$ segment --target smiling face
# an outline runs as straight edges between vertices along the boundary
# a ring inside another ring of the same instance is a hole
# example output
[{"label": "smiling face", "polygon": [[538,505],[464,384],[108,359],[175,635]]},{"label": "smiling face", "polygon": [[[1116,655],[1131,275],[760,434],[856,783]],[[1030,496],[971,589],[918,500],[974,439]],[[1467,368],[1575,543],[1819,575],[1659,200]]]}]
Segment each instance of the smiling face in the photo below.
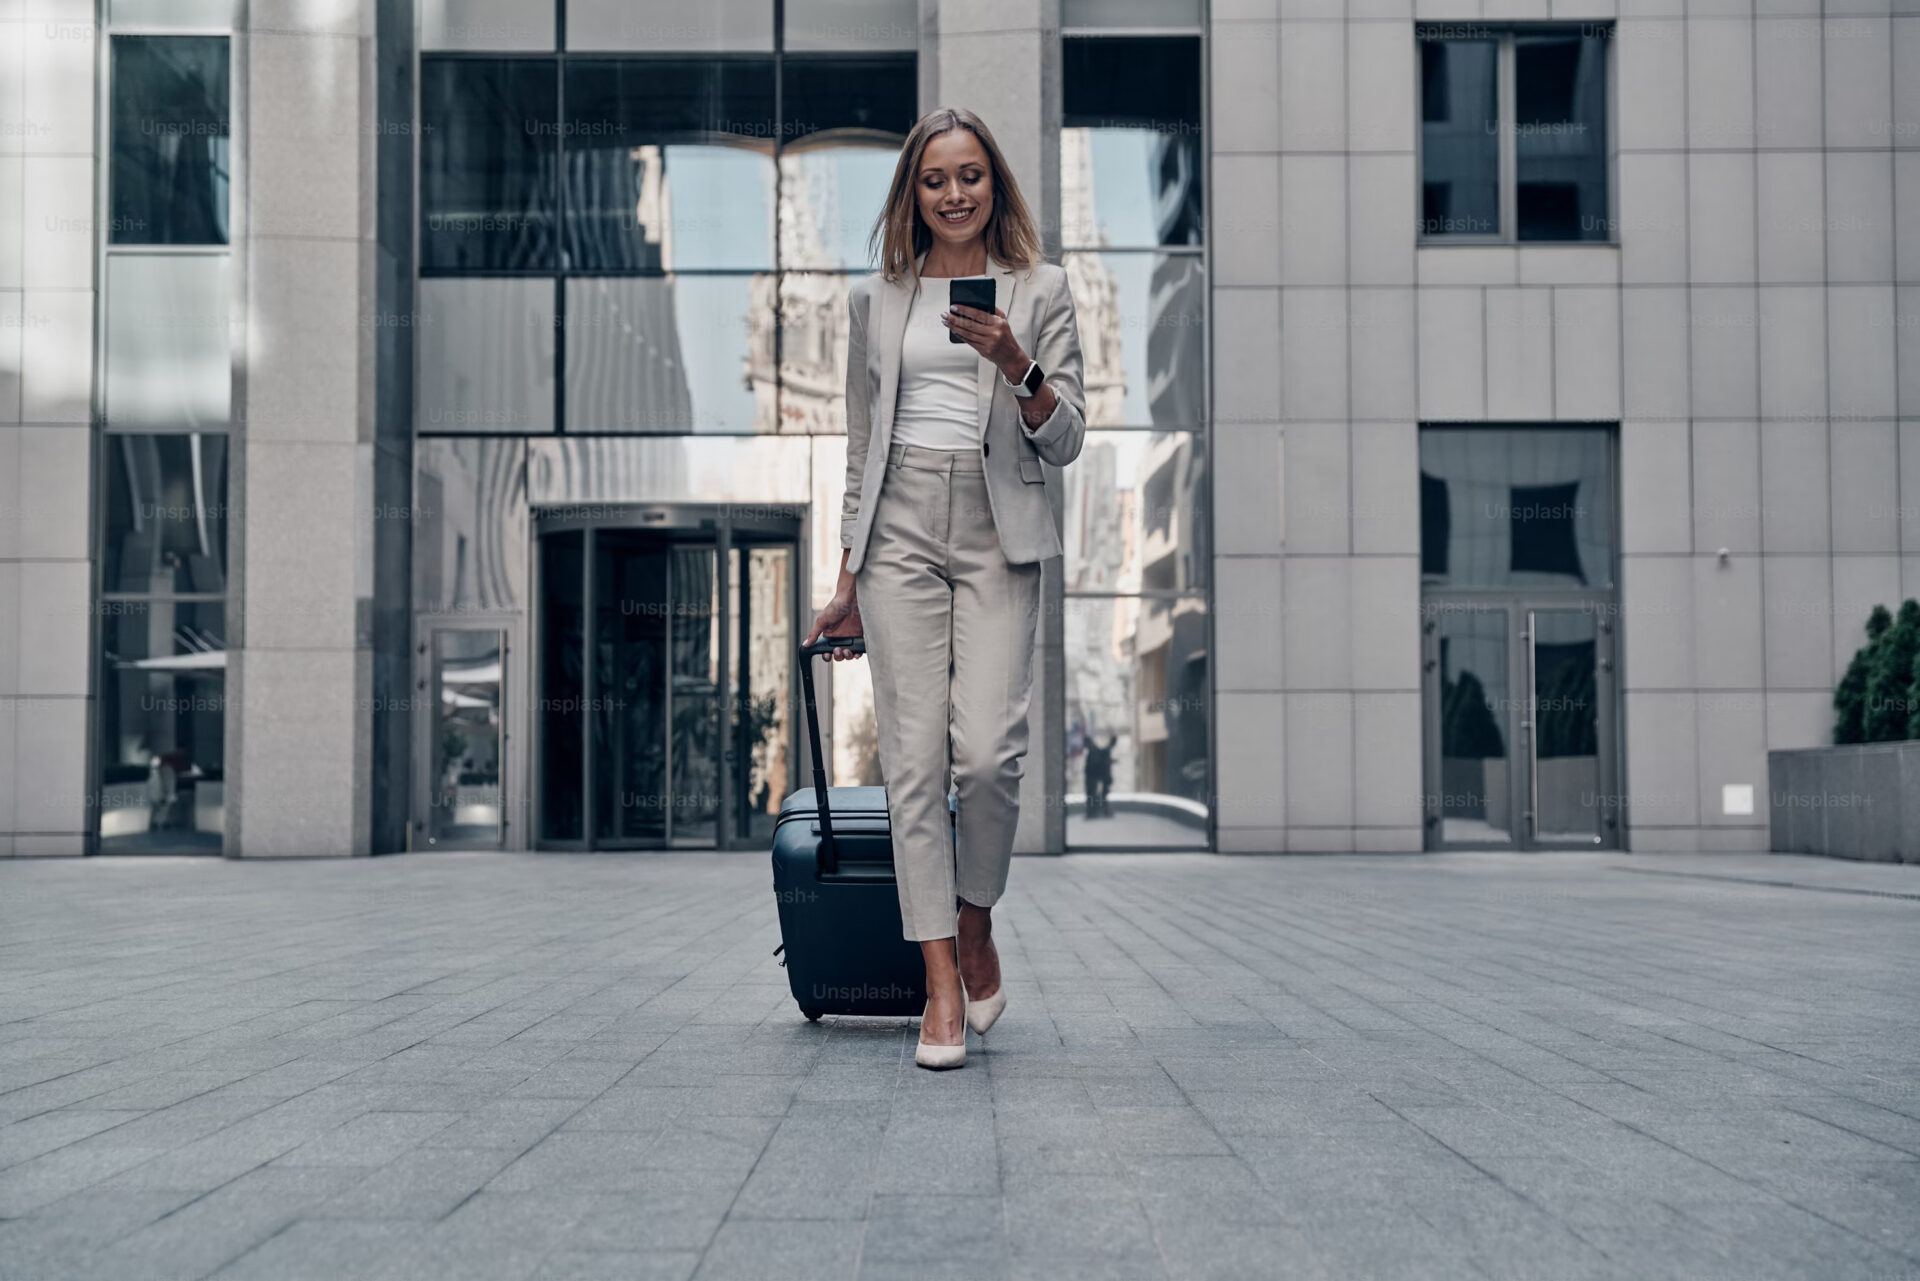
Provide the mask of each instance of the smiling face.
[{"label": "smiling face", "polygon": [[929,140],[923,152],[915,187],[920,216],[936,238],[955,250],[981,236],[992,214],[994,193],[989,157],[977,138],[966,128],[953,128]]}]

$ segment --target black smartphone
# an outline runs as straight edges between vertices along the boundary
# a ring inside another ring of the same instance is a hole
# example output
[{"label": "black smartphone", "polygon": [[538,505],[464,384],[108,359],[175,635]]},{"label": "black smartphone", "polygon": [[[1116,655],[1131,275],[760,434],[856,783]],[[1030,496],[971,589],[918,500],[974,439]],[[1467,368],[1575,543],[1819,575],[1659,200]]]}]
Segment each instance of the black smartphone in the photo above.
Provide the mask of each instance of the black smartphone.
[{"label": "black smartphone", "polygon": [[[950,306],[959,305],[978,308],[989,315],[995,311],[996,281],[990,277],[975,278],[956,278],[949,281]],[[966,341],[958,331],[949,330],[950,342],[959,343]]]}]

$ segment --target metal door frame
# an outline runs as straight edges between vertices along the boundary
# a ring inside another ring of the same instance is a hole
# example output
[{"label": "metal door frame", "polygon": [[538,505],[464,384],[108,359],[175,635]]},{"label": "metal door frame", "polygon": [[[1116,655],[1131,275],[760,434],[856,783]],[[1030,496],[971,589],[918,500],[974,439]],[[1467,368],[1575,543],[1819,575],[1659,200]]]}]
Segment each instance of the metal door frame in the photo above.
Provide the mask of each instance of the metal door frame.
[{"label": "metal door frame", "polygon": [[[540,836],[539,798],[543,795],[545,756],[536,742],[530,746],[529,837],[537,848],[570,851],[628,851],[727,850],[739,847],[733,829],[733,771],[729,759],[734,692],[725,683],[733,642],[733,617],[726,581],[734,548],[772,544],[789,548],[790,629],[796,649],[804,604],[800,595],[807,530],[804,511],[798,504],[605,504],[536,506],[532,513],[529,651],[540,647],[543,589],[539,540],[546,535],[573,530],[582,532],[583,612],[583,702],[589,710],[597,697],[595,557],[598,530],[630,530],[658,534],[667,545],[686,543],[714,547],[718,596],[720,698],[718,811],[712,840],[675,841],[672,831],[672,783],[671,615],[668,626],[668,686],[663,705],[663,731],[668,745],[665,835],[661,841],[597,838],[595,764],[591,710],[582,719],[583,825],[580,840],[552,840]],[[791,716],[786,731],[788,760],[798,760],[798,734]],[[529,653],[528,667],[537,682],[542,669],[538,653]],[[535,707],[545,689],[531,687]],[[538,738],[537,722],[525,737]]]},{"label": "metal door frame", "polygon": [[407,835],[410,850],[437,849],[431,820],[438,710],[434,668],[434,636],[439,631],[483,631],[500,633],[502,640],[501,739],[500,745],[502,822],[498,849],[521,850],[527,849],[531,825],[517,818],[527,812],[528,791],[515,785],[527,776],[527,736],[518,732],[518,691],[527,688],[527,648],[521,640],[523,617],[515,612],[492,611],[454,614],[424,613],[415,615],[413,623],[412,688],[419,703],[410,718],[412,742],[412,803]]},{"label": "metal door frame", "polygon": [[[1506,683],[1499,715],[1509,763],[1506,819],[1511,841],[1495,848],[1524,852],[1607,849],[1620,850],[1626,827],[1625,801],[1621,788],[1621,699],[1617,595],[1612,591],[1508,590],[1426,592],[1421,600],[1423,845],[1428,850],[1484,850],[1488,843],[1444,840],[1440,705],[1440,651],[1436,612],[1504,612],[1507,620]],[[1536,832],[1537,770],[1531,618],[1536,611],[1589,612],[1595,619],[1596,770],[1604,807],[1603,834],[1591,840],[1540,838]]]}]

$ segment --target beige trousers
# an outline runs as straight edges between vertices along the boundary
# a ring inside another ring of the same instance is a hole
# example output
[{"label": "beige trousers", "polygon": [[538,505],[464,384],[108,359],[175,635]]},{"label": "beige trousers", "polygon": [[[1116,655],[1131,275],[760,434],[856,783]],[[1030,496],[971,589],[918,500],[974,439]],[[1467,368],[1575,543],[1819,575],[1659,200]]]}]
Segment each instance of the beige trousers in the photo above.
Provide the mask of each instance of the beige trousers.
[{"label": "beige trousers", "polygon": [[[991,907],[1004,892],[1017,820],[1041,592],[1042,563],[1008,564],[997,537],[980,453],[894,445],[889,451],[866,558],[854,579],[875,695],[879,759],[887,789],[904,938],[915,940],[948,938],[956,933],[957,899]],[[957,840],[949,834],[949,785],[957,791]]]}]

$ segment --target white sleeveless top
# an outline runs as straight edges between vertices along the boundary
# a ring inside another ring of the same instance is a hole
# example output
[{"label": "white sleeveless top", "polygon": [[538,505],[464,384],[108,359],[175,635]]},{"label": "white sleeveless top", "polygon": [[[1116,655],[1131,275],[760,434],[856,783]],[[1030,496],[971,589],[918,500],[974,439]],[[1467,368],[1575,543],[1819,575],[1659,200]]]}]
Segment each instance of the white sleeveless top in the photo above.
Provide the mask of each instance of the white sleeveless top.
[{"label": "white sleeveless top", "polygon": [[946,279],[923,279],[911,302],[902,344],[900,374],[890,442],[947,450],[971,450],[980,447],[979,405],[977,377],[981,358],[970,344],[951,342],[950,332],[938,319],[949,307]]}]

